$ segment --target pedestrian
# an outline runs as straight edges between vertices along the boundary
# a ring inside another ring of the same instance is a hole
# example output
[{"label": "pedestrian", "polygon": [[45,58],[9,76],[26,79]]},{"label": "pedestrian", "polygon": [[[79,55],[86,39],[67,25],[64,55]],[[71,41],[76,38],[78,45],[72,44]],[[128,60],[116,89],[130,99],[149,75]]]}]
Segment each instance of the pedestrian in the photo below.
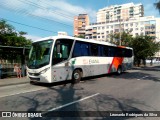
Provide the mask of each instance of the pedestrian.
[{"label": "pedestrian", "polygon": [[17,78],[21,78],[21,70],[18,64],[15,64],[14,67],[14,72],[16,72],[17,76]]}]

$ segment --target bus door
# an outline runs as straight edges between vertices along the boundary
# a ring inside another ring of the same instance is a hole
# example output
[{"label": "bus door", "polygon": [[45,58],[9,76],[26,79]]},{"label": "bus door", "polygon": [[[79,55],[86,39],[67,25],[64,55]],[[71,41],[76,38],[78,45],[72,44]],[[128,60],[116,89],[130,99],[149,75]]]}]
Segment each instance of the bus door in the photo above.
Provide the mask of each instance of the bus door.
[{"label": "bus door", "polygon": [[55,44],[53,51],[52,62],[52,79],[53,77],[52,81],[61,81],[69,79],[70,65],[68,61],[68,60],[72,46],[73,42],[73,40],[67,39],[58,39]]}]

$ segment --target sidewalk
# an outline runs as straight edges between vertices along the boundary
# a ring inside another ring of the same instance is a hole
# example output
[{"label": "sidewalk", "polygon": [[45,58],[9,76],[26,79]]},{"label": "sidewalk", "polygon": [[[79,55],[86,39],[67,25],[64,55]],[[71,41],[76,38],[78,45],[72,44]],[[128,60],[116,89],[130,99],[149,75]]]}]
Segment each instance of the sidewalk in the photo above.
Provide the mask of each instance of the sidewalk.
[{"label": "sidewalk", "polygon": [[150,64],[146,64],[146,66],[141,65],[140,67],[135,66],[131,69],[135,69],[146,70],[151,70],[160,71],[160,63],[156,64],[154,64],[151,66]]},{"label": "sidewalk", "polygon": [[5,86],[13,85],[22,84],[29,83],[30,82],[28,78],[27,77],[23,77],[21,78],[8,78],[0,79],[0,87]]}]

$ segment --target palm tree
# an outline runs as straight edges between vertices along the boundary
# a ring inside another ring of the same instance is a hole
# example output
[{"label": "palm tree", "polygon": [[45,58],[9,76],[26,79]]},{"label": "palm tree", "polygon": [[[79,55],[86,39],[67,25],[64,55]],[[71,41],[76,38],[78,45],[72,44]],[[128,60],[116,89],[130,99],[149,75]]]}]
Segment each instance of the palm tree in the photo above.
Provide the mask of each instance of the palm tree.
[{"label": "palm tree", "polygon": [[154,3],[154,6],[157,7],[155,8],[159,10],[160,13],[160,0],[156,3]]}]

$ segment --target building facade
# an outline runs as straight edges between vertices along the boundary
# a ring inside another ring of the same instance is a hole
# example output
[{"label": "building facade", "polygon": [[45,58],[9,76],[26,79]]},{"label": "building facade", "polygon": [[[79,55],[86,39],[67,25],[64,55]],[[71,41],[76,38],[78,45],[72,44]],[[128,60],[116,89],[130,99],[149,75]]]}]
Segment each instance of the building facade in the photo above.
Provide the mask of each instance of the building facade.
[{"label": "building facade", "polygon": [[73,32],[74,36],[81,36],[79,35],[84,36],[85,36],[85,29],[87,25],[88,27],[89,23],[89,16],[86,14],[79,14],[79,15],[74,17],[74,34]]},{"label": "building facade", "polygon": [[140,4],[127,3],[127,4],[118,5],[114,5],[107,7],[104,8],[99,10],[97,13],[97,23],[104,22],[114,21],[123,19],[124,20],[128,20],[126,19],[132,18],[143,17],[144,15],[144,11],[143,6],[140,2]]},{"label": "building facade", "polygon": [[[86,26],[86,30],[85,37],[87,39],[94,39],[100,41],[105,41],[110,42],[111,40],[111,39],[110,35],[116,33],[124,32],[128,32],[134,37],[138,36],[139,35],[146,35],[150,36],[158,42],[160,42],[160,18],[156,18],[153,16],[145,16],[147,17],[131,18],[127,20],[115,21],[99,23],[93,23],[88,26]],[[157,52],[155,56],[154,57],[160,58],[160,52]]]},{"label": "building facade", "polygon": [[88,26],[86,26],[86,30],[85,37],[87,39],[93,39],[101,41],[110,41],[110,35],[114,33],[126,32],[130,32],[130,34],[134,37],[140,35],[146,35],[150,36],[158,41],[160,40],[160,18],[156,18],[153,16],[149,16],[145,17],[131,18],[127,20],[115,21],[99,23],[93,23]]}]

